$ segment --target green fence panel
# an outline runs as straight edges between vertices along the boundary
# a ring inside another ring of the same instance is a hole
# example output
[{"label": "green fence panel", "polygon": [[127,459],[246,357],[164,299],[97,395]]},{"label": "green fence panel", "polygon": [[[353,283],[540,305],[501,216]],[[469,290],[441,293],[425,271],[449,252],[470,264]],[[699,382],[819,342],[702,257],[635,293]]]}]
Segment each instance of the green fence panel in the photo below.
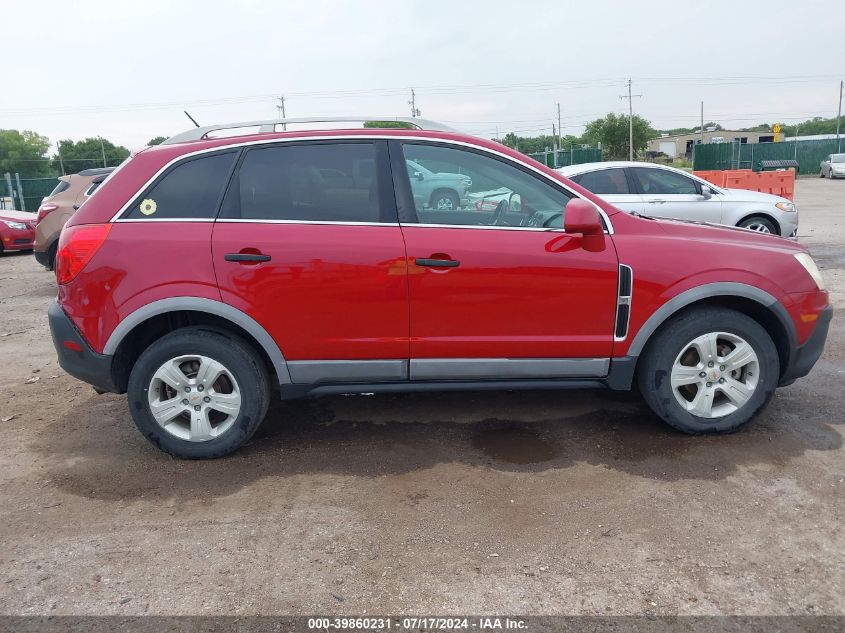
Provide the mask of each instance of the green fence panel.
[{"label": "green fence panel", "polygon": [[59,182],[56,178],[35,178],[31,179],[21,179],[20,181],[26,210],[32,212],[37,211],[43,198],[49,195]]},{"label": "green fence panel", "polygon": [[600,162],[602,159],[602,150],[599,148],[572,148],[558,151],[556,157],[554,151],[550,150],[543,152],[527,154],[529,156],[551,168],[561,167],[592,162]]},{"label": "green fence panel", "polygon": [[810,174],[818,172],[820,163],[827,155],[837,152],[837,139],[823,139],[822,140],[788,141],[773,143],[757,143],[753,144],[727,143],[696,145],[694,151],[694,170],[757,169],[761,161],[790,159],[799,161],[799,174]]}]

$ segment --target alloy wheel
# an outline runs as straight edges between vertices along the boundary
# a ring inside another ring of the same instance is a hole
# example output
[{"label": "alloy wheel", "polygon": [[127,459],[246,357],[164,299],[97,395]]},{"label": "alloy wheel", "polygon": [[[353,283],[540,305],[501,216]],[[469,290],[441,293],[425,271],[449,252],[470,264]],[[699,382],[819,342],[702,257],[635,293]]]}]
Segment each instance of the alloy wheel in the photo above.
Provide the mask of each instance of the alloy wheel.
[{"label": "alloy wheel", "polygon": [[766,225],[762,223],[754,222],[750,222],[745,228],[755,231],[768,234],[771,233],[770,228]]},{"label": "alloy wheel", "polygon": [[181,439],[194,442],[208,441],[220,436],[230,429],[237,418],[241,408],[241,392],[233,374],[222,363],[203,355],[182,355],[167,361],[160,366],[151,379],[148,391],[148,402],[152,416],[163,429],[172,435]]},{"label": "alloy wheel", "polygon": [[443,196],[438,198],[436,202],[436,210],[453,210],[454,208],[453,200],[447,196]]},{"label": "alloy wheel", "polygon": [[756,352],[748,342],[734,334],[723,332],[713,332],[699,336],[685,345],[674,361],[670,376],[672,391],[678,403],[691,414],[703,418],[721,418],[736,411],[747,404],[756,391],[759,380],[759,362]]}]

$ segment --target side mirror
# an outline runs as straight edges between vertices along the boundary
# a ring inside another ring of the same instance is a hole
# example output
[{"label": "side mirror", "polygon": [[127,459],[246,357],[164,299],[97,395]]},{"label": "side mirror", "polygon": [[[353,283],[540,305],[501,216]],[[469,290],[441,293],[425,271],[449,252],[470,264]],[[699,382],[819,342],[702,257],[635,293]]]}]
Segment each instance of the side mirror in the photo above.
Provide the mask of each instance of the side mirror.
[{"label": "side mirror", "polygon": [[704,199],[710,199],[713,195],[713,191],[709,186],[703,185],[702,184],[701,190],[701,194]]},{"label": "side mirror", "polygon": [[414,177],[419,181],[420,181],[424,180],[424,176],[422,172],[414,172]]},{"label": "side mirror", "polygon": [[596,252],[604,250],[605,242],[604,227],[598,209],[588,200],[580,198],[574,198],[566,204],[564,218],[564,231],[569,234],[582,234],[582,248],[587,251]]}]

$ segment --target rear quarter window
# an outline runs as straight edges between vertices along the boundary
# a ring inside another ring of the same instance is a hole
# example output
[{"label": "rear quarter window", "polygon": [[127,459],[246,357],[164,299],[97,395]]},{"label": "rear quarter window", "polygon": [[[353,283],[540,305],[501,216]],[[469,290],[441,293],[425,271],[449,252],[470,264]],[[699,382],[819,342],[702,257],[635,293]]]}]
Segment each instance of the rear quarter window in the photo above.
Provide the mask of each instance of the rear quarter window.
[{"label": "rear quarter window", "polygon": [[126,219],[213,219],[231,171],[237,152],[231,151],[189,159],[174,166],[157,179],[155,183],[133,201],[132,206],[122,217]]},{"label": "rear quarter window", "polygon": [[56,186],[51,192],[48,197],[52,197],[67,190],[70,186],[70,182],[60,180]]}]

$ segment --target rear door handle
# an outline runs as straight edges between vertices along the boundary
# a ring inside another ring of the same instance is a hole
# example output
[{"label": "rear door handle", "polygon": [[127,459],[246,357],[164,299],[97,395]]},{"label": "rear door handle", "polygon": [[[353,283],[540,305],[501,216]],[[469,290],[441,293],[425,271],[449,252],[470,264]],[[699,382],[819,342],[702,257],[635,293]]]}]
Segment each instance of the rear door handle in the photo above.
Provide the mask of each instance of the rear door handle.
[{"label": "rear door handle", "polygon": [[415,258],[415,264],[419,266],[434,267],[439,267],[450,268],[459,266],[460,262],[456,260],[446,259]]},{"label": "rear door handle", "polygon": [[271,256],[265,254],[243,253],[230,253],[224,255],[224,260],[232,262],[265,262],[271,260]]}]

